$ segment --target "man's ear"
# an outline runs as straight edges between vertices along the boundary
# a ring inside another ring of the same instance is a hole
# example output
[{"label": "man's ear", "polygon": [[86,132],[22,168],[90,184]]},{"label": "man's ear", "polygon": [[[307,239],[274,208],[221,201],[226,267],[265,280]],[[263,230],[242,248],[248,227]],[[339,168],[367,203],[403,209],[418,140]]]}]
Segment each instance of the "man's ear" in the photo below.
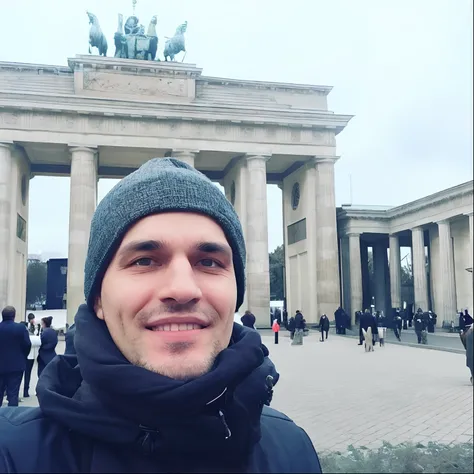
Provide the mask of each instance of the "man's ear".
[{"label": "man's ear", "polygon": [[94,310],[96,314],[99,319],[104,320],[104,315],[102,307],[102,304],[100,296],[96,298],[96,301],[94,305]]}]

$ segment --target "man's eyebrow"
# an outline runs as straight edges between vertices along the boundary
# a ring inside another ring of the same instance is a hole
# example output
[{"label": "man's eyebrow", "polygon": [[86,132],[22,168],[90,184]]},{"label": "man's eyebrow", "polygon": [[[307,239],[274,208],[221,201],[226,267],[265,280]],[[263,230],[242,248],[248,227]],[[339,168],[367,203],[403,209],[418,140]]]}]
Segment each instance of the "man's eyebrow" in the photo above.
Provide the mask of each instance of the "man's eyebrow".
[{"label": "man's eyebrow", "polygon": [[132,253],[151,251],[159,250],[163,248],[163,244],[161,241],[151,240],[147,240],[143,241],[133,241],[127,244],[121,249],[119,251],[118,256],[123,256]]},{"label": "man's eyebrow", "polygon": [[196,245],[196,250],[207,253],[221,253],[226,255],[230,260],[232,257],[232,251],[230,247],[226,244],[219,243],[215,242],[201,242]]}]

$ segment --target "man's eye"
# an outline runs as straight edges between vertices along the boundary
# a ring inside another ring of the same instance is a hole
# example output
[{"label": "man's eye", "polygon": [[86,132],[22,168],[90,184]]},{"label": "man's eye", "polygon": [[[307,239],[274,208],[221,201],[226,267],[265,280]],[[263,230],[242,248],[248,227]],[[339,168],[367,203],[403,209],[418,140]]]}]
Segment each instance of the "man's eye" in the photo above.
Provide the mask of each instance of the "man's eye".
[{"label": "man's eye", "polygon": [[150,258],[141,258],[137,260],[131,265],[136,266],[150,266],[153,264],[153,260]]},{"label": "man's eye", "polygon": [[202,259],[200,262],[203,266],[212,268],[216,268],[221,266],[215,260],[211,259]]}]

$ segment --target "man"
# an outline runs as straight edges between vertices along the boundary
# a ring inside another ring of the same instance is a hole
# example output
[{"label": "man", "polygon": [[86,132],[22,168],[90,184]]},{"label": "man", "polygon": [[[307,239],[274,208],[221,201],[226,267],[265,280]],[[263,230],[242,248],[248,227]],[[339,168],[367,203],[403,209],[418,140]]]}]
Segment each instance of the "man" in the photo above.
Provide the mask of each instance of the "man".
[{"label": "man", "polygon": [[[190,166],[172,158],[151,160],[125,178],[99,203],[92,221],[85,270],[85,294],[87,305],[81,305],[75,318],[74,355],[57,356],[43,371],[37,390],[40,408],[17,412],[0,411],[0,472],[321,472],[318,458],[307,434],[284,415],[267,407],[275,379],[264,363],[267,358],[258,332],[233,323],[233,316],[244,300],[246,254],[241,225],[232,206],[210,180]],[[25,442],[30,449],[25,456]]]},{"label": "man", "polygon": [[28,330],[24,324],[14,322],[16,311],[14,307],[10,306],[6,306],[2,311],[2,321],[0,325],[0,408],[3,402],[3,393],[7,393],[8,406],[13,407],[17,407],[19,402],[19,393],[21,382],[26,366],[26,362],[31,346]]},{"label": "man", "polygon": [[369,327],[373,327],[374,325],[374,318],[368,309],[365,309],[364,313],[360,313],[359,326],[359,341],[358,345],[363,345],[364,343],[364,338],[362,329],[364,329],[366,332]]},{"label": "man", "polygon": [[246,310],[244,314],[241,318],[242,324],[246,327],[251,329],[255,329],[256,317],[248,310]]}]

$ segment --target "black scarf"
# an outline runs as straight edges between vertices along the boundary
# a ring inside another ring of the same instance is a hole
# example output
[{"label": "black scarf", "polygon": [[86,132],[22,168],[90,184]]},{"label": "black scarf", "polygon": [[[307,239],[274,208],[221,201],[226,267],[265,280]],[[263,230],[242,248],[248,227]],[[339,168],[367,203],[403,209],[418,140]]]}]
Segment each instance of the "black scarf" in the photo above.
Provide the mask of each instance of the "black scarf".
[{"label": "black scarf", "polygon": [[[66,396],[72,404],[61,417],[68,416],[88,416],[94,419],[93,426],[84,426],[83,419],[80,430],[87,431],[90,435],[106,439],[105,441],[131,444],[150,454],[166,452],[168,459],[175,457],[182,459],[184,455],[192,454],[194,458],[216,456],[242,460],[260,438],[260,416],[264,401],[268,395],[265,383],[266,373],[261,370],[264,357],[260,336],[256,331],[234,324],[230,346],[219,354],[211,371],[200,377],[187,381],[174,380],[133,365],[126,360],[113,341],[104,322],[98,319],[86,306],[82,304],[75,319],[76,324],[75,345],[79,366],[73,369],[75,357],[65,356],[55,361],[57,365],[68,365],[70,384],[75,377],[80,387],[65,390],[64,381],[53,372],[53,367],[46,367],[38,392],[42,409],[52,416]],[[244,384],[250,390],[237,390]]]}]

